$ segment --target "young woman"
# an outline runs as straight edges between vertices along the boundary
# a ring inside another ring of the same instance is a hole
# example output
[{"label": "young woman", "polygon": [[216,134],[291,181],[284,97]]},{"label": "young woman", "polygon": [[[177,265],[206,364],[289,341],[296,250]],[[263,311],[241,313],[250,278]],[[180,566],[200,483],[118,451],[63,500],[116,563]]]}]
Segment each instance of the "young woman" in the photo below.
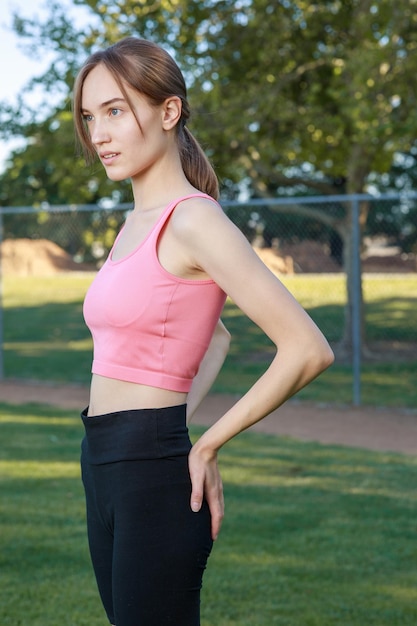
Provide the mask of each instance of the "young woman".
[{"label": "young woman", "polygon": [[[117,626],[198,626],[202,575],[223,516],[222,484],[217,463],[218,452],[226,442],[270,413],[330,365],[334,356],[321,332],[275,276],[264,266],[239,230],[228,219],[217,202],[218,186],[216,175],[187,127],[189,109],[183,76],[172,58],[155,44],[129,37],[89,58],[78,75],[73,93],[76,131],[88,157],[98,156],[111,181],[130,179],[135,203],[108,257],[85,296],[84,315],[95,342],[90,401],[82,416],[86,431],[82,446],[82,472],[86,495],[89,544],[98,587],[110,623]],[[191,447],[186,424],[186,411],[189,418],[210,387],[224,360],[230,337],[219,319],[227,295],[272,339],[278,350],[269,368],[256,384]]]}]

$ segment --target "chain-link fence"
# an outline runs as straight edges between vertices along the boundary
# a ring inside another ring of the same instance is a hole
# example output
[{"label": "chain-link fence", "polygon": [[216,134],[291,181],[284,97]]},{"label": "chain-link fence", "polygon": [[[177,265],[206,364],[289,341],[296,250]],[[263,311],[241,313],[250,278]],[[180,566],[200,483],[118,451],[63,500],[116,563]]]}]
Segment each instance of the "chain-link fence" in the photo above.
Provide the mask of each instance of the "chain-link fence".
[{"label": "chain-link fence", "polygon": [[[368,379],[383,377],[383,373],[415,376],[417,339],[417,196],[366,196],[299,197],[222,202],[225,211],[246,236],[262,259],[302,303],[330,341],[336,353],[336,372],[348,372],[351,379],[350,401],[360,405]],[[68,353],[65,359],[67,381],[77,380],[77,358],[91,350],[88,333],[82,326],[81,304],[85,289],[107,254],[131,206],[2,207],[1,214],[2,319],[0,324],[2,335],[1,376],[41,378],[50,376],[42,363],[47,359],[53,371],[54,355],[66,346]],[[262,346],[248,347],[247,356],[249,361],[262,351]],[[245,341],[238,327],[234,342]],[[334,390],[328,397],[324,393],[323,401],[335,400]],[[412,397],[405,406],[413,406]],[[244,365],[239,352],[239,365]]]}]

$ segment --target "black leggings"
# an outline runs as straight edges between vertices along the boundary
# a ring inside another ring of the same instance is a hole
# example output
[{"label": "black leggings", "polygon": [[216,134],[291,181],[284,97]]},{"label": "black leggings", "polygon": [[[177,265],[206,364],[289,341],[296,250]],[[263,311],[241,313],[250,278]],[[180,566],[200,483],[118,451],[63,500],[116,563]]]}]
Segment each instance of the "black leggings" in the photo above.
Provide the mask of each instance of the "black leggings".
[{"label": "black leggings", "polygon": [[200,626],[200,594],[203,573],[212,547],[209,511],[206,502],[199,513],[192,513],[190,506],[191,485],[188,468],[188,455],[191,445],[185,419],[185,404],[177,407],[123,411],[88,418],[86,409],[81,415],[86,431],[81,454],[82,477],[86,495],[88,536],[91,556],[101,598],[110,623],[119,626]]}]

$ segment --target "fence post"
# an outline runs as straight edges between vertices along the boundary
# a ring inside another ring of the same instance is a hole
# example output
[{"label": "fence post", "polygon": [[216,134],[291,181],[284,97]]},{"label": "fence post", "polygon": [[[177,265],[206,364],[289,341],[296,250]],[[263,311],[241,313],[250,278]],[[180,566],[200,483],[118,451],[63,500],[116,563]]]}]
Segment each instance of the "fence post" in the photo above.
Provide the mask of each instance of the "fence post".
[{"label": "fence post", "polygon": [[360,217],[359,198],[356,196],[352,198],[352,207],[351,214],[352,220],[351,224],[352,230],[352,330],[352,357],[353,379],[353,406],[361,406],[361,326],[362,322],[361,317],[361,278],[360,255]]}]

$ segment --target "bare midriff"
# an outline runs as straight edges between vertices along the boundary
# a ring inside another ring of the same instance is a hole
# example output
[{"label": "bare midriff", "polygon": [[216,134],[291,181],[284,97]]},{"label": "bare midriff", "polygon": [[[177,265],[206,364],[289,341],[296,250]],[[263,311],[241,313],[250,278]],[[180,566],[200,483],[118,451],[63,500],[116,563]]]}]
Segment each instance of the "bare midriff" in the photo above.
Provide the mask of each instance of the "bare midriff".
[{"label": "bare midriff", "polygon": [[186,401],[187,393],[180,392],[134,383],[108,378],[93,373],[91,384],[88,414],[90,416],[100,415],[125,410],[153,408],[160,408],[184,404]]}]

